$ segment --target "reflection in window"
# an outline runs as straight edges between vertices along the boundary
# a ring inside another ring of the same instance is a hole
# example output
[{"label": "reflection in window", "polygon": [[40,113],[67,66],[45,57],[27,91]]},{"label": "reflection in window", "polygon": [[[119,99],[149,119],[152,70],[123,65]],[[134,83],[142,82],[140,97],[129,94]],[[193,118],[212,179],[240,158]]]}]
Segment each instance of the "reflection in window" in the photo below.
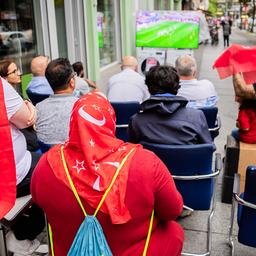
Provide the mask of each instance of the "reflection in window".
[{"label": "reflection in window", "polygon": [[0,58],[3,59],[9,58],[13,59],[20,68],[23,73],[27,73],[30,72],[30,64],[31,60],[36,54],[36,41],[34,27],[33,4],[33,0],[0,0],[1,7],[0,12]]},{"label": "reflection in window", "polygon": [[[98,21],[99,43],[100,61],[100,65],[101,67],[111,63],[117,60],[116,38],[115,19],[115,10],[114,8],[115,0],[98,0],[97,6],[98,16]],[[102,22],[102,24],[99,23]]]},{"label": "reflection in window", "polygon": [[163,0],[165,1],[158,0],[154,0],[154,9],[157,10],[170,10],[170,5],[169,0]]},{"label": "reflection in window", "polygon": [[57,28],[58,46],[59,52],[59,56],[62,57],[66,57],[68,56],[67,51],[66,29],[65,20],[65,15],[64,0],[56,0],[54,1],[55,5],[55,11]]}]

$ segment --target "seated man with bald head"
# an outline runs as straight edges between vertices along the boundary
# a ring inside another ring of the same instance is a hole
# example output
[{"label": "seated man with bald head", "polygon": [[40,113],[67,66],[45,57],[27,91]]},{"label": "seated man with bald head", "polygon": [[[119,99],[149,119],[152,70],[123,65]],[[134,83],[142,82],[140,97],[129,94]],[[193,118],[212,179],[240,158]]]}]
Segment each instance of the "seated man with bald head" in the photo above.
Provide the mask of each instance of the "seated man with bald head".
[{"label": "seated man with bald head", "polygon": [[136,58],[132,56],[126,56],[122,58],[121,73],[116,74],[109,79],[108,88],[108,93],[107,93],[109,101],[119,101],[123,102],[128,101],[135,101],[142,102],[149,98],[150,95],[147,88],[145,84],[144,77],[138,73],[138,63]]},{"label": "seated man with bald head", "polygon": [[49,62],[49,58],[45,56],[38,56],[34,58],[33,57],[31,64],[31,71],[33,75],[32,79],[28,85],[27,90],[31,91],[32,93],[43,94],[47,94],[52,95],[53,93],[53,91],[47,80],[45,76],[45,71]]},{"label": "seated man with bald head", "polygon": [[189,101],[187,106],[195,108],[206,107],[212,107],[216,105],[218,100],[217,93],[214,86],[210,81],[206,79],[198,80],[197,77],[197,66],[195,58],[189,55],[183,55],[178,57],[175,63],[176,70],[180,78],[180,84],[181,88],[179,90],[177,95],[185,98]]}]

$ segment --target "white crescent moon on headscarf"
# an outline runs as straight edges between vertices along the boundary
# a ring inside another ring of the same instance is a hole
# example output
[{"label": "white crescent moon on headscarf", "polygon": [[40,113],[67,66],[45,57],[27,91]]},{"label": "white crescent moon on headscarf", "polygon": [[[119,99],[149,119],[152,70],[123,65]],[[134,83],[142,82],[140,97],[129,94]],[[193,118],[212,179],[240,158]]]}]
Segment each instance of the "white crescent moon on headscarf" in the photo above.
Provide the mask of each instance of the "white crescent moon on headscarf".
[{"label": "white crescent moon on headscarf", "polygon": [[84,112],[83,107],[81,107],[78,112],[80,116],[91,123],[92,123],[98,126],[103,126],[105,124],[106,120],[104,116],[103,115],[103,119],[101,120],[96,119],[89,114],[85,111]]},{"label": "white crescent moon on headscarf", "polygon": [[93,185],[93,189],[98,191],[102,191],[100,189],[100,177],[99,175]]},{"label": "white crescent moon on headscarf", "polygon": [[103,163],[111,165],[117,168],[119,167],[120,163],[118,162],[103,162]]}]

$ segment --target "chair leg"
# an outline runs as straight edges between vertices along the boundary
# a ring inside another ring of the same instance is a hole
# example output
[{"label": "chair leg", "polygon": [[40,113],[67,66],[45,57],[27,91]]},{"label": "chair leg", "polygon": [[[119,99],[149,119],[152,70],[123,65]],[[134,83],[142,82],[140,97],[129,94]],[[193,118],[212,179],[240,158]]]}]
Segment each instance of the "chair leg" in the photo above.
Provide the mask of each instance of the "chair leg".
[{"label": "chair leg", "polygon": [[1,223],[0,224],[0,256],[6,256],[8,255],[7,250],[6,241],[5,234],[5,230]]},{"label": "chair leg", "polygon": [[214,188],[213,192],[213,196],[211,208],[211,211],[208,218],[207,229],[207,252],[200,254],[196,253],[192,253],[182,252],[181,255],[184,256],[207,256],[211,255],[212,239],[212,219],[215,212],[216,202],[216,184],[217,180],[218,179],[214,178],[214,182],[213,187]]},{"label": "chair leg", "polygon": [[233,233],[234,221],[235,213],[236,203],[234,197],[232,200],[231,215],[230,221],[229,232],[229,245],[231,248],[231,256],[234,256],[234,243],[232,235]]}]

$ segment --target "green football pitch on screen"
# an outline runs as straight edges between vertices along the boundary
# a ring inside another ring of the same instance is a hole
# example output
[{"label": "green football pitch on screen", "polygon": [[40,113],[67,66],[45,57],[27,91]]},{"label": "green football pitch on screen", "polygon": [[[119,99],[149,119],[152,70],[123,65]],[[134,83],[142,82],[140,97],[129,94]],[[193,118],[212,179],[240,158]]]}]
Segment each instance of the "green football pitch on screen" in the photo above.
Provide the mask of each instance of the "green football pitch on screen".
[{"label": "green football pitch on screen", "polygon": [[164,48],[198,48],[199,28],[199,24],[181,22],[171,21],[166,21],[159,23],[153,24],[146,28],[140,28],[136,33],[136,46],[139,47]]}]

